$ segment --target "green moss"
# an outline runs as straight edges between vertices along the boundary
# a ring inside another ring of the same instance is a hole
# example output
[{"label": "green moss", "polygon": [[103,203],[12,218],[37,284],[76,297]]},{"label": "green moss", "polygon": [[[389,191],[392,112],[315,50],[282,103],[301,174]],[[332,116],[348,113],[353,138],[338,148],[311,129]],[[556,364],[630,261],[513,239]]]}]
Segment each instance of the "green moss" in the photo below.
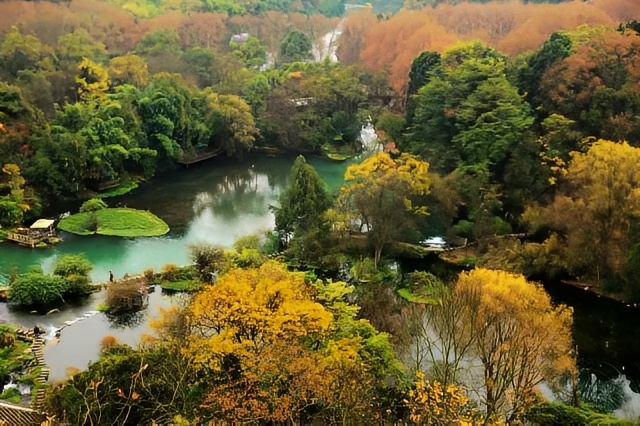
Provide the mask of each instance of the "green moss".
[{"label": "green moss", "polygon": [[125,208],[109,208],[94,212],[86,213],[79,213],[65,218],[60,221],[58,228],[68,232],[80,235],[88,235],[95,234],[125,237],[143,237],[158,236],[166,234],[169,230],[169,226],[158,217],[147,211]]},{"label": "green moss", "polygon": [[196,291],[200,289],[203,285],[200,281],[194,280],[183,280],[185,281],[167,282],[162,282],[160,285],[163,290],[176,291]]},{"label": "green moss", "polygon": [[327,157],[332,160],[337,161],[344,161],[353,157],[353,154],[349,154],[331,153],[326,153]]},{"label": "green moss", "polygon": [[117,187],[102,193],[98,195],[98,198],[108,198],[127,194],[138,187],[138,182],[134,181],[120,185]]}]

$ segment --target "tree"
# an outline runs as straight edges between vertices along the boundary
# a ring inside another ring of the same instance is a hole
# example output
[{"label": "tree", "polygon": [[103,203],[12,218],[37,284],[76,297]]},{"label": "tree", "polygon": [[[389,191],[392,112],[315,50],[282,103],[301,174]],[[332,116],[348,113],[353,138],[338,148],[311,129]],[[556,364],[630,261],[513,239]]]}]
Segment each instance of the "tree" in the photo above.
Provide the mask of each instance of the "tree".
[{"label": "tree", "polygon": [[459,150],[463,164],[471,165],[484,163],[493,164],[499,164],[503,162],[516,144],[520,143],[525,133],[534,121],[529,107],[518,94],[516,88],[511,85],[504,76],[490,78],[483,82],[458,106],[455,126],[459,132],[451,139],[454,149]]},{"label": "tree", "polygon": [[431,73],[439,67],[442,58],[438,52],[429,51],[425,51],[413,60],[409,74],[409,82],[407,88],[405,100],[406,104],[406,113],[407,117],[413,116],[414,106],[411,97],[422,87],[430,81]]},{"label": "tree", "polygon": [[[425,371],[431,371],[434,379],[442,382],[442,388],[461,383],[467,383],[469,388],[478,395],[482,405],[485,424],[521,420],[527,406],[533,402],[534,388],[544,380],[556,390],[563,390],[565,382],[577,374],[571,339],[572,310],[563,305],[553,306],[549,296],[541,286],[529,282],[521,275],[484,269],[461,273],[451,290],[445,290],[440,302],[426,307],[426,315],[419,321],[422,328],[423,344],[431,351]],[[475,387],[474,383],[481,383],[480,387]]]},{"label": "tree", "polygon": [[622,143],[600,140],[592,145],[586,153],[574,152],[560,184],[559,192],[549,206],[531,205],[522,216],[533,231],[545,227],[552,231],[545,243],[546,250],[556,254],[555,263],[572,274],[595,282],[613,290],[620,288],[615,284],[622,275],[630,253],[630,234],[632,225],[640,216],[640,173],[635,166],[640,159],[640,149]]},{"label": "tree", "polygon": [[[226,355],[232,354],[239,359],[259,355],[264,348],[282,339],[294,339],[304,336],[311,336],[325,332],[331,323],[331,315],[319,304],[305,297],[305,284],[302,276],[289,273],[280,266],[272,262],[264,265],[259,269],[247,270],[233,270],[219,278],[215,287],[209,287],[197,295],[189,309],[195,334],[188,348],[203,367],[218,369],[222,367]],[[210,312],[210,306],[220,306],[217,310]],[[241,312],[250,313],[252,317],[244,316]]]},{"label": "tree", "polygon": [[407,148],[429,160],[437,170],[448,173],[459,167],[483,165],[488,168],[493,165],[498,170],[516,144],[520,142],[533,121],[529,107],[507,79],[505,72],[505,57],[495,50],[478,43],[470,43],[449,50],[442,57],[440,67],[431,73],[431,80],[420,89],[415,97],[415,113],[407,123],[411,131]]},{"label": "tree", "polygon": [[301,61],[311,58],[312,41],[303,33],[297,30],[293,30],[288,32],[282,41],[279,48],[279,62],[282,63]]},{"label": "tree", "polygon": [[77,63],[81,61],[85,58],[98,62],[104,59],[106,55],[105,44],[95,41],[86,29],[80,27],[73,30],[73,32],[60,36],[57,41],[57,51],[61,59]]},{"label": "tree", "polygon": [[406,153],[394,161],[387,153],[379,153],[356,165],[349,166],[345,174],[345,184],[341,189],[339,201],[343,208],[350,213],[351,220],[361,223],[361,228],[366,229],[368,238],[374,249],[374,259],[376,267],[380,260],[384,247],[401,236],[402,230],[407,228],[413,215],[427,215],[426,207],[415,203],[416,197],[429,194],[430,179],[427,173],[429,165]]},{"label": "tree", "polygon": [[615,31],[593,28],[573,33],[573,52],[562,59],[557,61],[542,74],[540,81],[540,91],[539,96],[543,111],[549,114],[560,114],[576,122],[584,134],[611,140],[624,140],[635,141],[640,134],[640,127],[634,118],[640,111],[637,86],[640,81],[640,74],[636,65],[640,43],[640,38],[619,33]]},{"label": "tree", "polygon": [[324,183],[316,171],[305,160],[301,154],[294,162],[289,175],[289,183],[279,197],[280,207],[275,209],[276,223],[276,229],[281,235],[285,242],[289,242],[294,246],[298,245],[300,249],[294,256],[300,260],[306,261],[318,258],[318,252],[307,246],[314,244],[314,239],[309,237],[318,234],[326,236],[328,232],[325,214],[331,205],[331,199],[328,194]]},{"label": "tree", "polygon": [[62,277],[55,275],[46,275],[40,270],[35,270],[19,275],[9,288],[9,300],[12,304],[30,307],[44,308],[56,303],[63,302],[62,298],[68,287],[68,285]]},{"label": "tree", "polygon": [[234,95],[223,95],[215,93],[211,93],[206,97],[207,105],[207,117],[211,131],[210,146],[225,153],[227,156],[240,156],[243,151],[251,148],[255,139],[259,132],[255,126],[255,122],[248,104],[241,97]]},{"label": "tree", "polygon": [[242,61],[248,68],[258,68],[267,62],[267,54],[265,45],[256,37],[250,36],[243,42],[230,41],[230,47],[233,51],[233,55]]},{"label": "tree", "polygon": [[358,114],[367,101],[366,87],[362,83],[361,75],[356,69],[335,63],[323,62],[322,63],[292,64],[290,69],[285,71],[282,77],[283,81],[269,94],[266,117],[268,125],[277,137],[274,142],[288,149],[297,152],[314,152],[322,148],[329,151],[342,150],[350,153],[362,148],[358,138],[362,123],[362,115]]},{"label": "tree", "polygon": [[[367,321],[355,319],[356,308],[344,302],[343,298],[353,290],[344,283],[306,283],[302,273],[291,273],[282,265],[268,261],[258,269],[232,270],[219,278],[215,286],[207,287],[197,295],[189,309],[191,335],[187,351],[194,356],[199,374],[208,374],[217,379],[210,381],[206,407],[219,419],[250,421],[281,421],[298,419],[304,411],[317,412],[334,420],[353,421],[372,418],[372,400],[390,391],[383,383],[398,372],[395,357],[385,334],[377,333]],[[385,410],[374,405],[373,412]]]},{"label": "tree", "polygon": [[38,211],[39,207],[39,199],[34,195],[32,190],[25,187],[26,181],[22,174],[19,165],[8,163],[3,165],[0,171],[0,225],[11,226],[19,225],[23,221],[25,214],[27,214],[32,210]]},{"label": "tree", "polygon": [[110,85],[110,78],[107,70],[101,65],[90,60],[91,59],[84,58],[78,66],[78,74],[76,77],[76,82],[78,86],[77,91],[81,99],[90,99],[104,97]]},{"label": "tree", "polygon": [[67,254],[60,257],[56,262],[54,266],[53,275],[62,277],[66,280],[67,286],[65,293],[73,296],[87,294],[90,290],[91,279],[89,274],[93,267],[89,260],[81,254]]},{"label": "tree", "polygon": [[484,385],[485,423],[497,417],[505,416],[510,421],[520,418],[531,397],[535,386],[544,380],[557,383],[576,373],[575,361],[572,356],[572,341],[571,336],[572,310],[562,305],[554,307],[543,287],[527,282],[522,275],[513,275],[505,272],[477,269],[467,273],[462,273],[454,287],[454,292],[476,300],[468,307],[467,316],[472,325],[474,338],[472,350],[482,363]]},{"label": "tree", "polygon": [[39,39],[33,35],[22,35],[17,26],[13,26],[9,32],[5,34],[0,45],[0,68],[5,76],[5,78],[14,78],[18,76],[18,72],[22,70],[36,69],[42,66],[46,57],[52,55],[52,49],[41,43]]},{"label": "tree", "polygon": [[544,72],[557,62],[569,56],[571,52],[572,41],[568,34],[561,32],[556,32],[547,40],[537,52],[528,59],[527,65],[520,70],[518,77],[518,85],[520,92],[524,94],[531,105],[536,107],[540,105],[540,83]]},{"label": "tree", "polygon": [[148,67],[144,59],[134,54],[126,54],[128,55],[114,57],[109,62],[109,66],[108,71],[112,81],[115,85],[130,84],[138,88],[142,88],[148,84],[149,74]]},{"label": "tree", "polygon": [[224,250],[220,247],[205,244],[201,243],[202,244],[194,244],[189,246],[189,254],[191,260],[195,265],[201,281],[207,283],[214,283],[216,279],[216,275],[226,270],[226,260]]}]

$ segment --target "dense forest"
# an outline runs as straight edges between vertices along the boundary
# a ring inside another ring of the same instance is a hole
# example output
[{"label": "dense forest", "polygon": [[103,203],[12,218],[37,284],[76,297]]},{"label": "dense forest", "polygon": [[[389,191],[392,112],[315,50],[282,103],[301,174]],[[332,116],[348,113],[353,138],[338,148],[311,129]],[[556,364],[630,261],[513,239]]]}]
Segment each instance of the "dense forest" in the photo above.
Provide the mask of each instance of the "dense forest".
[{"label": "dense forest", "polygon": [[[386,149],[348,167],[341,190],[332,195],[300,155],[275,211],[276,228],[267,241],[247,240],[229,253],[214,247],[191,247],[194,266],[162,274],[184,274],[204,285],[187,306],[166,312],[154,327],[162,337],[146,339],[137,350],[106,339],[100,361],[54,390],[46,404],[62,421],[102,424],[192,423],[211,421],[266,423],[324,422],[353,424],[401,420],[422,424],[461,424],[518,421],[576,423],[611,421],[600,406],[580,404],[571,334],[571,309],[553,305],[544,290],[526,279],[570,278],[595,286],[596,292],[627,301],[640,301],[640,40],[640,4],[634,0],[538,2],[379,1],[346,10],[344,1],[110,0],[40,2],[0,1],[0,238],[13,228],[34,220],[56,200],[92,198],[106,185],[151,181],[156,174],[180,173],[181,166],[213,155],[233,161],[251,152],[321,155],[343,160],[361,152],[360,130],[371,121]],[[384,260],[424,255],[417,243],[432,234],[474,246],[464,259],[443,256],[455,267],[479,266],[461,274],[418,271],[403,276]],[[534,389],[544,380],[566,405],[546,402]],[[279,262],[267,260],[266,253],[280,253]]]}]

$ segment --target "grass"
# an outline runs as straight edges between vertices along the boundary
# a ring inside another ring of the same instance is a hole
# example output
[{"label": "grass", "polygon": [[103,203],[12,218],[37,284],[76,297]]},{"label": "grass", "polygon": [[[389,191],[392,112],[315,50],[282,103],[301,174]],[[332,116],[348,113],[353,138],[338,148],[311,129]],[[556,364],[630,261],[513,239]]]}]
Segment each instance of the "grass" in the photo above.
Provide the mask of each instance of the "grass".
[{"label": "grass", "polygon": [[72,233],[80,235],[90,235],[95,234],[124,237],[147,237],[165,235],[169,230],[169,226],[159,218],[150,212],[127,208],[109,208],[94,212],[78,213],[62,219],[57,228]]},{"label": "grass", "polygon": [[181,281],[172,282],[164,281],[160,285],[163,290],[176,291],[196,291],[200,289],[203,285],[200,281],[194,280],[185,280]]}]

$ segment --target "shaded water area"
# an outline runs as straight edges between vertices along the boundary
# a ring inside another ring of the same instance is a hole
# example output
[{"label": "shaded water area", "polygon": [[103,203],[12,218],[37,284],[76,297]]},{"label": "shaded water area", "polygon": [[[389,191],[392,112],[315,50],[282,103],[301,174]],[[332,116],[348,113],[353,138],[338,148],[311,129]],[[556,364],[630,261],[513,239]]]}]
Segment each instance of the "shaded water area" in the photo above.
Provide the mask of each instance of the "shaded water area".
[{"label": "shaded water area", "polygon": [[[272,229],[274,225],[274,217],[270,210],[285,185],[294,156],[286,157],[247,157],[241,162],[218,159],[158,177],[127,195],[106,200],[112,206],[120,205],[150,210],[168,223],[172,230],[163,237],[133,239],[97,236],[83,237],[62,233],[63,243],[43,250],[22,248],[8,243],[0,244],[0,274],[6,281],[15,266],[22,273],[30,266],[41,265],[45,271],[50,270],[57,257],[66,253],[84,253],[94,266],[91,276],[95,282],[107,281],[111,269],[118,278],[126,273],[137,274],[148,268],[158,270],[166,263],[189,264],[187,244],[200,241],[229,246],[240,236]],[[639,392],[635,386],[640,379],[640,325],[637,320],[640,309],[604,299],[576,288],[558,283],[549,283],[545,286],[556,302],[574,306],[574,336],[578,349],[578,361],[587,381],[592,373],[601,381],[611,377],[615,391],[633,399],[639,395],[630,392],[628,384],[620,379],[623,375],[632,380],[631,389]],[[7,304],[0,304],[0,321],[32,327],[37,324],[52,330],[63,327],[59,343],[50,342],[45,351],[46,362],[51,366],[50,380],[64,378],[66,366],[85,368],[90,360],[96,360],[100,341],[105,335],[112,335],[123,342],[135,345],[141,334],[149,332],[147,317],[156,314],[157,308],[176,303],[180,297],[164,295],[159,289],[150,295],[148,308],[137,318],[130,318],[130,323],[121,324],[101,313],[89,314],[104,298],[100,292],[80,302],[65,306],[62,311],[46,315],[31,314],[10,309]],[[333,191],[339,188],[348,162],[339,163],[321,159],[307,158]],[[634,401],[640,409],[640,399],[627,402],[628,410],[633,410]],[[83,319],[70,325],[64,324],[77,318]]]}]

